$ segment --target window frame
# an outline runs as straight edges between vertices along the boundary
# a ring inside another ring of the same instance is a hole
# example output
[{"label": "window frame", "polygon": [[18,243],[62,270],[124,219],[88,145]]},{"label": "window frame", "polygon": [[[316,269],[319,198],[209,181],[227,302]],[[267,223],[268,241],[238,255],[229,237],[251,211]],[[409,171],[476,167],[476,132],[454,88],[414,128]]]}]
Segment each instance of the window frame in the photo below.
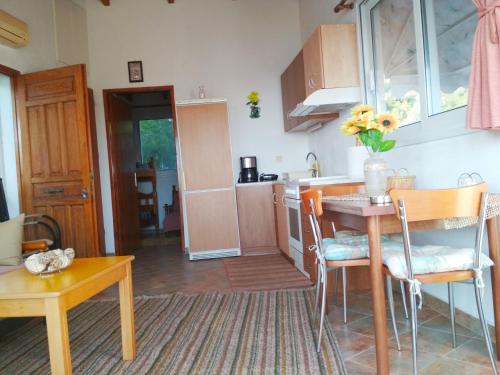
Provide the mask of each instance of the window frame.
[{"label": "window frame", "polygon": [[[426,20],[421,0],[413,0],[417,60],[420,103],[420,121],[404,125],[393,134],[397,141],[397,147],[401,147],[460,136],[474,133],[478,130],[471,130],[466,128],[465,123],[467,106],[458,107],[453,109],[434,114],[429,113],[429,109],[431,97],[428,91],[432,86],[431,74],[436,74],[427,66],[428,60],[425,45],[426,31],[423,24]],[[371,10],[382,0],[363,0],[356,4],[356,12],[358,39],[358,43],[361,52],[359,56],[360,62],[360,78],[363,101],[376,106],[376,91],[373,95],[369,86],[374,84],[374,68],[373,33],[371,19]]]}]

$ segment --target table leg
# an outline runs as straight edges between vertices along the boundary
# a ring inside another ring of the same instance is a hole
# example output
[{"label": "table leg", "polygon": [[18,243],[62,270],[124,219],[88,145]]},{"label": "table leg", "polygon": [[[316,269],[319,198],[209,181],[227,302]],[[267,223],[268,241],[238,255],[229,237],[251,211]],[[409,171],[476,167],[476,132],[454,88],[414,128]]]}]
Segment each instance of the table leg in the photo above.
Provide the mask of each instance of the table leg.
[{"label": "table leg", "polygon": [[119,281],[120,310],[122,343],[123,359],[126,360],[133,360],[136,355],[135,326],[134,325],[134,306],[132,282],[132,278],[131,263],[127,263],[125,266],[126,270],[126,274],[125,278]]},{"label": "table leg", "polygon": [[369,242],[370,262],[370,268],[372,295],[373,316],[374,321],[377,369],[377,374],[382,375],[390,374],[387,329],[386,310],[384,286],[382,267],[380,230],[380,220],[378,216],[371,216],[367,218],[367,229]]},{"label": "table leg", "polygon": [[495,265],[491,269],[491,276],[492,290],[495,324],[495,336],[497,360],[500,360],[500,238],[499,217],[494,217],[487,220],[487,228],[489,249],[490,257],[493,261]]},{"label": "table leg", "polygon": [[45,300],[46,318],[47,331],[49,351],[51,371],[52,375],[65,374],[71,374],[72,370],[69,336],[68,329],[67,314],[66,310],[61,305],[61,303],[58,298],[50,298]]}]

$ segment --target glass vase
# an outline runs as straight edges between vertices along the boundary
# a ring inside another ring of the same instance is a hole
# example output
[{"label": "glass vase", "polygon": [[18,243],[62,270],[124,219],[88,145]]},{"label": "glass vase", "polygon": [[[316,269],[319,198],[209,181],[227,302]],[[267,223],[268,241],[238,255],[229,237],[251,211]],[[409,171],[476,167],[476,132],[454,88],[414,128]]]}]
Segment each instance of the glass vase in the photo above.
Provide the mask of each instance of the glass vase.
[{"label": "glass vase", "polygon": [[387,178],[386,174],[387,170],[387,162],[380,155],[375,153],[376,154],[371,154],[369,158],[365,160],[364,165],[365,187],[366,185],[367,194],[371,197],[382,196],[386,194],[387,186]]}]

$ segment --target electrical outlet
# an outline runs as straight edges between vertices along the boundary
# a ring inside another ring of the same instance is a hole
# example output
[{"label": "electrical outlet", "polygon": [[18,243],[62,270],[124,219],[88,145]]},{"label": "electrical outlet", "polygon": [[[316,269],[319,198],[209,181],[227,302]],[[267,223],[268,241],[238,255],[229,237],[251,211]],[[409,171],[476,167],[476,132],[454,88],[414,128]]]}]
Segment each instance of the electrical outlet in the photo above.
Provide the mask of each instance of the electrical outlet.
[{"label": "electrical outlet", "polygon": [[275,159],[275,161],[279,163],[283,162],[283,156],[281,155],[277,155]]}]

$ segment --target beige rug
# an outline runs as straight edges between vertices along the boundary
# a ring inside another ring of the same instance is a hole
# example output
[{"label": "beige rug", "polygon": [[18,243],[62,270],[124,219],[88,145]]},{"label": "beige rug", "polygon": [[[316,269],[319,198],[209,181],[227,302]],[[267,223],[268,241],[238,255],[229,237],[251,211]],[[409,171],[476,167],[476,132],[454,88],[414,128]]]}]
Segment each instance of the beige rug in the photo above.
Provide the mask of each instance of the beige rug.
[{"label": "beige rug", "polygon": [[253,290],[257,291],[268,290],[290,289],[307,288],[312,286],[311,281],[307,278],[281,255],[268,255],[264,256],[253,256],[229,258],[224,259],[224,264],[233,290],[238,291]]},{"label": "beige rug", "polygon": [[[118,303],[114,301],[94,301],[85,303],[70,312],[69,323],[74,374],[305,374],[346,374],[333,330],[327,322],[321,353],[316,353],[314,344],[316,331],[313,327],[310,289],[298,290],[220,294],[187,295],[177,294],[158,297],[137,298],[135,302],[136,320],[137,358],[131,362],[122,362]],[[7,336],[0,338],[0,374],[50,374],[45,327],[41,319],[35,319],[30,323]]]}]

